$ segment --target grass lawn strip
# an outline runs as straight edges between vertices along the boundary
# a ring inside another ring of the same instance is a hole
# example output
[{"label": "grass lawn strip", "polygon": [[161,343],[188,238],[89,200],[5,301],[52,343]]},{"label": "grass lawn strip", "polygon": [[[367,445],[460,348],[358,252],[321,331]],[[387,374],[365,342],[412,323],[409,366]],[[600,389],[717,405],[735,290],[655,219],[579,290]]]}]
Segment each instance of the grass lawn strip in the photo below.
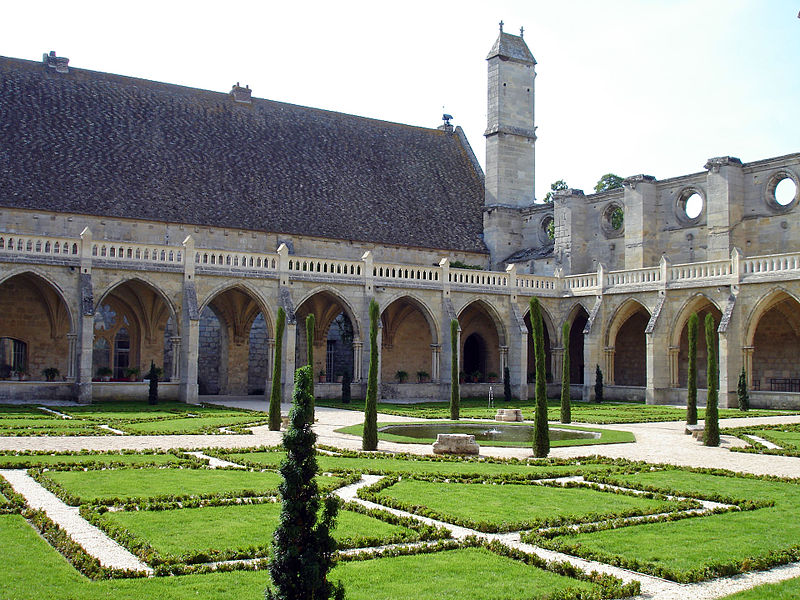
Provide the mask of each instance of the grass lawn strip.
[{"label": "grass lawn strip", "polygon": [[416,479],[386,478],[371,487],[359,490],[358,497],[423,516],[485,532],[513,531],[586,522],[593,522],[614,518],[687,509],[692,503],[670,502],[664,498],[654,499],[620,493],[605,492],[584,487],[568,487],[533,484],[508,484],[504,482],[462,483],[424,481]]},{"label": "grass lawn strip", "polygon": [[169,451],[128,452],[110,452],[84,451],[79,453],[38,451],[38,452],[0,453],[0,468],[23,468],[41,466],[55,467],[59,466],[78,465],[89,468],[95,468],[105,466],[143,465],[192,465],[199,466],[207,463],[207,461],[180,453],[176,455]]},{"label": "grass lawn strip", "polygon": [[[743,448],[732,448],[732,450],[743,452],[749,452],[773,455],[800,457],[800,424],[778,424],[724,429],[722,433],[734,435],[747,442],[750,446]],[[761,438],[779,447],[777,448],[770,448],[749,437],[751,435]]]},{"label": "grass lawn strip", "polygon": [[[551,447],[592,445],[601,444],[633,442],[635,438],[633,434],[621,431],[601,429],[594,429],[564,425],[551,425],[551,428],[569,429],[599,433],[601,437],[597,439],[586,439],[554,440],[550,442]],[[426,438],[415,438],[394,434],[386,433],[379,431],[378,436],[380,440],[400,443],[431,444],[436,441],[436,437]],[[482,446],[515,447],[531,447],[531,442],[498,441],[490,440],[482,440],[477,443]],[[363,424],[357,424],[335,430],[337,432],[357,436],[363,436]],[[397,423],[385,423],[378,423],[378,428],[390,425],[397,425]],[[470,421],[462,420],[454,423],[470,423]],[[474,423],[490,426],[488,424],[477,421]],[[505,425],[516,426],[511,423],[502,423]],[[403,423],[410,425],[423,423]],[[522,426],[531,426],[527,424]]]},{"label": "grass lawn strip", "polygon": [[670,493],[676,491],[693,496],[719,496],[735,494],[740,505],[774,502],[772,507],[721,514],[671,523],[656,523],[575,535],[566,535],[543,545],[552,549],[628,568],[685,583],[754,570],[759,570],[800,559],[800,506],[797,501],[798,487],[796,483],[773,481],[752,477],[735,477],[673,469],[616,476],[616,480],[653,489],[659,488]]},{"label": "grass lawn strip", "polygon": [[[572,402],[571,406],[573,423],[608,424],[676,421],[685,420],[686,416],[685,409],[678,407],[647,405],[643,403],[608,402],[601,404],[578,402]],[[526,401],[496,402],[494,408],[489,408],[487,398],[461,398],[460,413],[462,418],[494,419],[497,408],[521,408],[526,419],[532,419],[536,403],[532,400]],[[377,407],[379,413],[427,419],[450,419],[449,402],[429,402],[414,404],[396,404],[380,402]],[[743,412],[736,409],[719,409],[720,419],[729,418],[777,416],[798,414],[800,411],[754,410]],[[317,405],[350,410],[363,411],[363,403],[343,404],[337,400],[317,399]],[[551,399],[548,403],[548,419],[557,422],[560,418],[560,401]],[[704,409],[698,409],[698,418],[704,419]]]},{"label": "grass lawn strip", "polygon": [[726,596],[720,600],[795,600],[800,597],[800,577],[795,578],[776,583],[770,583],[739,592],[731,595]]}]

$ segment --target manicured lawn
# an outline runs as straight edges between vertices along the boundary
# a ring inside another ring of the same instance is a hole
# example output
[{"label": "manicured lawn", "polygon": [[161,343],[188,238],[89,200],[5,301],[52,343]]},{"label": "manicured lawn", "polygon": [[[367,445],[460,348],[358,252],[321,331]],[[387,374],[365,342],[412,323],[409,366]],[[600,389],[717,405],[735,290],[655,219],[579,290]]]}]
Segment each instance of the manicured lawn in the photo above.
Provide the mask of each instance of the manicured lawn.
[{"label": "manicured lawn", "polygon": [[137,435],[188,434],[205,433],[216,433],[220,427],[241,425],[263,421],[264,416],[242,416],[238,414],[225,417],[192,417],[123,423],[112,423],[113,427],[118,428],[128,434]]},{"label": "manicured lawn", "polygon": [[[318,455],[317,460],[320,471],[356,471],[364,473],[389,474],[396,473],[419,473],[460,475],[467,474],[500,475],[504,474],[534,477],[579,472],[603,472],[616,469],[615,465],[599,464],[582,462],[578,464],[550,464],[540,461],[528,463],[507,463],[465,459],[455,460],[427,460],[417,457],[390,458],[386,457],[346,457]],[[267,467],[277,467],[286,455],[282,452],[257,451],[240,453],[232,452],[225,455],[228,460]]]},{"label": "manicured lawn", "polygon": [[[179,555],[187,552],[244,549],[250,546],[267,546],[271,543],[273,530],[278,526],[281,507],[279,503],[230,506],[219,506],[158,511],[113,512],[104,514],[102,518],[127,528],[136,535],[147,540],[161,555]],[[394,534],[409,533],[410,529],[395,525],[358,513],[346,510],[339,510],[334,536],[339,542],[361,538],[388,538]]]},{"label": "manicured lawn", "polygon": [[[610,430],[592,429],[561,425],[551,425],[552,428],[570,429],[600,433],[601,438],[579,439],[551,440],[551,447],[568,446],[578,446],[602,444],[632,442],[636,440],[632,433]],[[424,438],[415,438],[391,433],[381,432],[380,428],[389,425],[396,425],[396,423],[378,423],[378,439],[385,441],[404,443],[431,444],[436,441],[436,437]],[[529,447],[532,442],[481,440],[477,443],[482,446],[521,447]],[[358,424],[335,430],[340,433],[344,433],[361,437],[363,433],[363,424]],[[470,421],[460,421],[455,423],[465,424]],[[481,423],[487,427],[491,424]]]},{"label": "manicured lawn", "polygon": [[380,498],[391,498],[410,505],[428,508],[450,520],[454,518],[467,519],[474,523],[484,522],[507,530],[526,529],[559,519],[570,521],[597,520],[627,511],[653,511],[668,510],[668,503],[646,498],[602,492],[584,488],[562,488],[538,485],[459,483],[444,483],[404,479],[378,493]]},{"label": "manicured lawn", "polygon": [[616,477],[618,480],[675,490],[688,495],[718,494],[745,500],[766,500],[775,502],[774,507],[695,518],[675,522],[635,525],[617,529],[557,538],[555,543],[570,546],[561,548],[585,556],[591,555],[622,558],[631,567],[636,560],[649,572],[666,575],[658,569],[669,568],[682,581],[713,576],[703,570],[717,564],[752,564],[754,558],[796,546],[800,537],[800,486],[795,484],[703,474],[671,469]]},{"label": "manicured lawn", "polygon": [[[677,407],[647,405],[640,403],[604,403],[600,404],[573,402],[571,411],[573,423],[591,423],[604,424],[676,421],[685,420],[685,409]],[[521,408],[525,419],[532,420],[535,410],[534,400],[508,402],[496,400],[494,408],[489,408],[486,398],[462,398],[460,413],[462,418],[494,419],[497,408]],[[450,419],[449,402],[437,402],[414,404],[395,404],[382,402],[377,405],[379,413],[421,418]],[[797,414],[797,411],[752,410],[743,413],[736,409],[719,409],[720,418],[771,416],[790,414]],[[363,411],[363,403],[342,404],[338,401],[317,399],[317,405],[352,410]],[[560,417],[560,402],[551,399],[548,403],[548,418],[552,421],[558,421]],[[700,408],[697,413],[700,419],[704,418],[704,409]]]},{"label": "manicured lawn", "polygon": [[794,578],[780,583],[770,584],[760,586],[722,598],[722,600],[795,600],[800,597],[800,578]]},{"label": "manicured lawn", "polygon": [[[205,600],[228,600],[232,598],[261,598],[270,576],[264,571],[242,571],[145,579],[123,579],[92,582],[80,575],[18,515],[0,516],[0,562],[3,566],[0,581],[0,597],[11,600],[43,600],[53,598],[64,600],[141,600],[145,598],[157,598],[165,600],[183,600],[201,598]],[[564,588],[591,589],[593,585],[552,574],[494,554],[482,549],[464,549],[423,555],[343,563],[334,570],[331,579],[344,581],[349,600],[441,600],[443,590],[447,590],[447,598],[472,599],[476,598],[476,581],[480,581],[480,599],[485,600],[504,600],[510,598],[542,598]]]},{"label": "manicured lawn", "polygon": [[800,449],[800,431],[796,430],[785,430],[773,429],[771,430],[762,430],[755,433],[755,435],[762,437],[786,449],[796,450]]},{"label": "manicured lawn", "polygon": [[[248,490],[266,494],[275,493],[281,478],[279,474],[274,472],[251,472],[243,470],[179,469],[145,468],[135,469],[117,469],[78,471],[50,471],[46,475],[69,492],[79,497],[82,503],[111,498],[120,498],[157,497],[167,495],[204,495],[217,494],[230,495]],[[340,481],[325,477],[325,482],[331,485]]]},{"label": "manicured lawn", "polygon": [[65,464],[169,464],[181,462],[181,458],[173,454],[133,454],[105,453],[103,454],[17,454],[0,454],[0,468],[16,468]]}]

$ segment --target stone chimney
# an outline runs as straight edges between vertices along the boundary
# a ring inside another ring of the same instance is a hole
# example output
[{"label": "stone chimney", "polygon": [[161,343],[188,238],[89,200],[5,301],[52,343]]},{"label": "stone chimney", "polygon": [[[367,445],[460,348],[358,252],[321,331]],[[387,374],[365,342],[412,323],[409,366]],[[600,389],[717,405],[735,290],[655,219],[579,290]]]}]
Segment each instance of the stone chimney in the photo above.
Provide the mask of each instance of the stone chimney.
[{"label": "stone chimney", "polygon": [[250,86],[241,87],[238,81],[232,88],[230,94],[234,101],[235,102],[245,104],[252,104],[251,94],[252,90],[248,87]]},{"label": "stone chimney", "polygon": [[48,53],[43,54],[43,63],[48,67],[55,69],[56,72],[61,73],[68,73],[68,67],[69,59],[65,57],[57,57],[55,51],[51,51]]}]

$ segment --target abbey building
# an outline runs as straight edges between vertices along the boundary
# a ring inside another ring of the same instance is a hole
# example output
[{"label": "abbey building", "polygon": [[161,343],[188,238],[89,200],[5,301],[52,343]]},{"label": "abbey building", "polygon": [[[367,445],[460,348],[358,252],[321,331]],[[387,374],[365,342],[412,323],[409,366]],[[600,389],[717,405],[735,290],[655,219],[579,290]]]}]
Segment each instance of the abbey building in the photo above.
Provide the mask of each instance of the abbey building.
[{"label": "abbey building", "polygon": [[[548,383],[559,385],[563,353],[569,352],[573,396],[591,400],[596,366],[604,372],[606,398],[639,398],[654,403],[684,403],[687,372],[687,319],[693,312],[714,317],[722,404],[735,405],[738,374],[745,369],[753,407],[800,407],[800,220],[800,153],[745,163],[734,157],[710,157],[695,173],[659,180],[643,173],[625,178],[622,188],[591,195],[572,189],[557,193],[552,204],[535,203],[535,60],[524,39],[501,31],[488,56],[488,112],[485,174],[460,128],[448,125],[427,129],[259,99],[237,83],[227,94],[72,68],[66,58],[47,53],[41,62],[0,57],[0,399],[145,397],[143,377],[152,362],[163,370],[162,396],[192,402],[211,394],[264,394],[271,385],[276,309],[283,307],[288,317],[281,359],[284,375],[306,362],[305,316],[317,317],[313,338],[317,395],[338,396],[343,373],[352,375],[355,395],[363,394],[368,362],[368,304],[374,298],[380,306],[380,382],[383,397],[447,398],[451,360],[450,321],[458,320],[457,358],[466,396],[483,395],[509,371],[513,394],[527,397],[533,373],[528,300],[537,295],[543,305]],[[702,337],[698,350],[699,387],[705,387],[705,343]],[[284,396],[289,397],[292,379],[285,375]]]}]

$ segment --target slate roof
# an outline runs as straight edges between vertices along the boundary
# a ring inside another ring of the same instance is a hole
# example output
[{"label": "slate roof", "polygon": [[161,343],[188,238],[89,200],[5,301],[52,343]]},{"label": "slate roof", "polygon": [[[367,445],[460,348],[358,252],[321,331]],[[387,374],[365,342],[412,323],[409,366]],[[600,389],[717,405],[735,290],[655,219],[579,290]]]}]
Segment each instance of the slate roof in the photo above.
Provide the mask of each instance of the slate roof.
[{"label": "slate roof", "polygon": [[409,126],[255,98],[251,104],[238,104],[227,94],[72,68],[61,74],[41,63],[0,57],[0,206],[212,226],[461,251],[487,252],[482,240],[483,174],[462,134]]},{"label": "slate roof", "polygon": [[501,31],[491,50],[487,56],[487,60],[499,55],[502,58],[516,60],[524,62],[529,62],[535,65],[536,61],[523,38],[519,36],[515,36]]}]

